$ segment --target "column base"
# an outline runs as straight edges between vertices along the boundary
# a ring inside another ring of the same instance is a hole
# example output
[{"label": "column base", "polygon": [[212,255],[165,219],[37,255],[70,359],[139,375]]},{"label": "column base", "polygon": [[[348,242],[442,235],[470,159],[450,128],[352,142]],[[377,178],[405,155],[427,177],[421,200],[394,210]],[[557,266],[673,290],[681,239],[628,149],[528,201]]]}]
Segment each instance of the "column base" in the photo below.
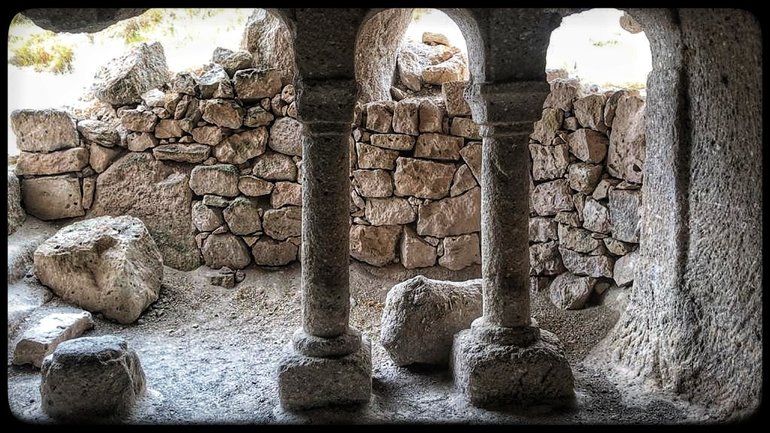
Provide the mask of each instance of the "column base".
[{"label": "column base", "polygon": [[372,368],[371,357],[371,345],[366,337],[362,337],[361,343],[354,352],[344,356],[332,357],[322,357],[308,356],[297,351],[293,342],[288,343],[278,366],[278,389],[280,405],[284,410],[293,411],[326,406],[363,404],[369,401],[372,387],[371,372]]},{"label": "column base", "polygon": [[455,334],[452,352],[451,366],[456,387],[466,396],[472,405],[485,408],[492,408],[504,406],[528,406],[538,404],[566,405],[574,400],[574,389],[573,376],[562,347],[557,337],[549,331],[541,330],[536,333],[536,337],[525,344],[508,344],[497,342],[491,342],[480,332],[468,329]]}]

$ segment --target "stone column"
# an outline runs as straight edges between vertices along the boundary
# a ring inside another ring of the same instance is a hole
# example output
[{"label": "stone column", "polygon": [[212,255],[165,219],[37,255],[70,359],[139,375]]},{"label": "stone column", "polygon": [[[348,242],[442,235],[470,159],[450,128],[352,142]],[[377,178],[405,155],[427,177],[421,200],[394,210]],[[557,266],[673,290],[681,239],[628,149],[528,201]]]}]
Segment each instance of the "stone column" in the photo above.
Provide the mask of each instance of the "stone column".
[{"label": "stone column", "polygon": [[486,119],[480,119],[483,138],[481,187],[482,191],[481,216],[483,299],[483,315],[472,323],[471,328],[455,335],[452,364],[456,384],[474,405],[485,407],[512,404],[562,402],[573,397],[573,377],[560,343],[554,334],[539,328],[530,315],[528,226],[529,212],[529,183],[530,161],[528,145],[534,122],[540,118],[543,102],[549,91],[546,81],[517,81],[501,84],[476,84],[472,92],[483,106]]},{"label": "stone column", "polygon": [[316,80],[303,83],[297,98],[303,129],[303,168],[304,172],[302,220],[302,327],[295,331],[278,368],[279,399],[283,409],[296,410],[335,404],[360,403],[368,401],[371,393],[371,346],[358,330],[348,327],[349,304],[349,143],[356,83],[351,80]]}]

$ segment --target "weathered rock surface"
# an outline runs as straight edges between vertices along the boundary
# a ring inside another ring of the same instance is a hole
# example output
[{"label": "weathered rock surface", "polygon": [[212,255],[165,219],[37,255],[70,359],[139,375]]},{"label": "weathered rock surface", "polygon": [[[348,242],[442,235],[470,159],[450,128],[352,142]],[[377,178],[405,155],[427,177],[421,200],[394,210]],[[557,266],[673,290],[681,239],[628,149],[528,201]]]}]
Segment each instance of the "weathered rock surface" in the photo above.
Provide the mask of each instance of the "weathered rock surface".
[{"label": "weathered rock surface", "polygon": [[639,254],[637,250],[618,259],[615,263],[613,273],[613,278],[618,286],[624,286],[633,282],[634,278],[634,270],[639,260]]},{"label": "weathered rock surface", "polygon": [[93,328],[94,324],[91,314],[87,312],[60,311],[49,314],[35,322],[24,332],[14,348],[13,359],[13,364],[18,365],[31,364],[38,368],[42,365],[43,359],[57,348],[60,343],[78,337],[89,329]]},{"label": "weathered rock surface", "polygon": [[567,176],[570,188],[576,191],[586,194],[590,194],[593,192],[599,181],[602,173],[602,166],[600,165],[583,163],[573,163],[569,166]]},{"label": "weathered rock surface", "polygon": [[209,99],[200,101],[199,105],[203,120],[221,127],[233,129],[240,128],[243,122],[244,112],[243,108],[234,101],[225,99]]},{"label": "weathered rock surface", "polygon": [[549,287],[549,297],[551,301],[556,307],[567,310],[573,310],[583,308],[596,283],[596,279],[589,277],[580,277],[566,271],[555,278]]},{"label": "weathered rock surface", "polygon": [[120,154],[122,149],[118,147],[109,148],[94,144],[90,146],[89,159],[89,164],[94,171],[101,173],[105,171],[110,165]]},{"label": "weathered rock surface", "polygon": [[381,321],[380,341],[393,361],[400,366],[418,363],[448,365],[450,356],[454,334],[461,330],[469,327],[472,321],[481,315],[482,301],[481,279],[462,282],[456,282],[432,280],[421,276],[417,276],[395,286],[388,292]]},{"label": "weathered rock surface", "polygon": [[358,167],[362,169],[380,169],[393,170],[396,166],[396,161],[399,157],[399,152],[397,151],[384,149],[364,143],[357,142],[356,145],[356,150],[358,163]]},{"label": "weathered rock surface", "polygon": [[479,185],[481,184],[482,143],[478,142],[470,142],[459,151],[462,158],[470,168]]},{"label": "weathered rock surface", "polygon": [[613,189],[609,194],[609,211],[613,237],[621,241],[635,243],[639,242],[640,224],[640,212],[642,201],[642,195],[640,190],[625,190]]},{"label": "weathered rock surface", "polygon": [[223,216],[228,226],[231,233],[238,235],[247,235],[252,234],[262,229],[259,208],[256,202],[251,199],[242,196],[233,200],[223,212]]},{"label": "weathered rock surface", "polygon": [[645,158],[645,126],[644,115],[645,101],[637,96],[625,96],[618,99],[607,155],[607,169],[610,175],[641,184]]},{"label": "weathered rock surface", "polygon": [[366,226],[354,224],[350,229],[350,256],[356,259],[370,264],[374,266],[383,266],[394,261],[396,257],[396,246],[401,233],[401,226]]},{"label": "weathered rock surface", "polygon": [[556,131],[559,130],[563,121],[563,113],[561,110],[553,108],[545,108],[542,112],[541,119],[537,120],[534,125],[534,130],[530,137],[541,144],[546,145],[550,144],[556,135]]},{"label": "weathered rock surface", "polygon": [[251,248],[256,264],[263,266],[282,266],[288,264],[297,259],[298,247],[293,243],[289,241],[276,241],[267,237],[262,237]]},{"label": "weathered rock surface", "polygon": [[93,119],[85,119],[77,121],[77,131],[80,132],[85,140],[108,147],[119,145],[121,140],[115,124]]},{"label": "weathered rock surface", "polygon": [[223,234],[210,234],[204,241],[201,251],[205,264],[214,269],[225,267],[233,269],[242,269],[249,265],[251,258],[248,247],[241,238],[232,234],[227,233]]},{"label": "weathered rock surface", "polygon": [[167,66],[163,48],[160,43],[156,42],[149,45],[141,43],[133,48],[126,54],[108,63],[97,72],[94,79],[93,92],[98,99],[115,106],[129,105],[141,102],[141,95],[151,89],[160,87],[171,77]]},{"label": "weathered rock surface", "polygon": [[253,54],[253,67],[260,69],[274,68],[280,71],[283,82],[288,83],[292,82],[295,73],[294,56],[294,38],[288,27],[276,15],[263,9],[255,9],[254,13],[248,19],[243,34],[240,48]]},{"label": "weathered rock surface", "polygon": [[37,278],[65,301],[75,304],[92,312],[100,312],[106,317],[125,324],[134,322],[147,306],[158,299],[163,272],[163,261],[160,251],[140,219],[130,216],[111,217],[105,216],[77,222],[65,227],[38,247],[34,255],[34,267]]},{"label": "weathered rock surface", "polygon": [[220,210],[218,209],[207,206],[201,201],[194,201],[192,207],[192,222],[194,227],[201,232],[210,232],[215,230],[224,224],[224,220]]},{"label": "weathered rock surface", "polygon": [[561,247],[558,252],[561,254],[564,267],[576,275],[590,276],[595,278],[604,277],[612,278],[612,273],[614,264],[614,260],[610,257],[606,255],[589,255],[583,254]]},{"label": "weathered rock surface", "polygon": [[444,254],[438,260],[440,265],[451,270],[459,270],[464,268],[473,264],[481,264],[480,240],[478,233],[473,233],[454,237],[450,236],[442,240]]},{"label": "weathered rock surface", "polygon": [[431,236],[438,237],[455,236],[480,231],[480,220],[481,190],[477,187],[461,195],[420,205],[418,211],[417,233],[423,236]]},{"label": "weathered rock surface", "polygon": [[189,171],[182,168],[155,160],[152,155],[143,153],[129,153],[117,160],[103,173],[97,179],[93,204],[88,214],[88,218],[106,215],[131,215],[142,220],[159,248],[165,265],[182,270],[192,270],[200,265],[200,255],[194,239],[195,232],[191,225],[192,193],[189,187]]},{"label": "weathered rock surface", "polygon": [[391,198],[370,198],[366,200],[365,215],[367,220],[374,226],[401,225],[407,224],[413,222],[416,217],[416,212],[405,198],[401,198],[393,197]]},{"label": "weathered rock surface", "polygon": [[571,133],[568,137],[570,152],[583,162],[594,163],[601,163],[606,155],[609,141],[604,134],[588,129],[583,128]]},{"label": "weathered rock surface", "polygon": [[532,193],[532,203],[535,211],[541,216],[551,216],[555,215],[560,211],[569,211],[574,209],[571,192],[568,181],[564,179],[560,179],[536,185]]},{"label": "weathered rock surface", "polygon": [[273,191],[274,184],[256,177],[246,175],[248,176],[240,176],[238,183],[238,190],[243,194],[250,197],[256,197],[268,195]]},{"label": "weathered rock surface", "polygon": [[296,206],[286,206],[279,209],[270,209],[265,211],[263,217],[263,227],[264,233],[276,240],[285,240],[290,237],[301,236],[301,226],[302,222],[301,213],[301,208]]},{"label": "weathered rock surface", "polygon": [[399,256],[403,265],[407,269],[413,269],[432,266],[436,264],[437,255],[435,247],[421,239],[412,228],[408,226],[404,226],[400,245]]},{"label": "weathered rock surface", "polygon": [[26,218],[26,214],[21,205],[21,189],[19,180],[15,174],[11,171],[8,171],[7,198],[7,209],[8,213],[7,222],[7,230],[9,236],[15,232],[24,222]]},{"label": "weathered rock surface", "polygon": [[449,160],[454,161],[460,159],[460,150],[463,146],[463,138],[454,136],[432,133],[425,133],[418,136],[413,155],[417,158],[424,158],[442,160]]},{"label": "weathered rock surface", "polygon": [[198,164],[203,162],[209,157],[210,147],[202,144],[184,144],[174,143],[176,144],[163,145],[153,148],[152,152],[154,157],[158,160],[165,160],[193,164]]},{"label": "weathered rock surface", "polygon": [[270,205],[274,208],[280,208],[287,205],[298,206],[302,206],[302,187],[300,184],[292,182],[276,182],[271,194],[270,201]]},{"label": "weathered rock surface", "polygon": [[42,410],[50,416],[59,419],[92,421],[96,418],[121,416],[129,413],[135,403],[145,392],[145,375],[136,352],[128,347],[127,343],[123,338],[111,335],[95,337],[84,337],[66,341],[60,344],[52,354],[44,360],[41,371],[42,377],[40,388]]},{"label": "weathered rock surface", "polygon": [[261,127],[259,128],[245,131],[240,133],[234,134],[221,141],[213,150],[213,154],[220,162],[238,165],[264,153],[268,138],[268,132],[266,128]]},{"label": "weathered rock surface", "polygon": [[301,156],[302,154],[302,126],[300,122],[295,119],[288,117],[284,117],[276,120],[271,127],[269,135],[268,146],[275,151],[283,154]]},{"label": "weathered rock surface", "polygon": [[234,75],[233,80],[236,92],[238,98],[245,102],[249,102],[258,101],[264,98],[271,98],[276,94],[281,92],[282,84],[280,71],[273,69],[266,69],[262,70],[253,68],[236,71]]},{"label": "weathered rock surface", "polygon": [[51,220],[81,216],[85,214],[82,204],[82,193],[79,179],[70,175],[54,176],[22,179],[21,184],[22,199],[27,213],[43,220]]},{"label": "weathered rock surface", "polygon": [[583,227],[594,232],[605,234],[609,234],[611,229],[610,212],[608,208],[603,204],[591,197],[586,197],[586,198],[583,210]]},{"label": "weathered rock surface", "polygon": [[564,271],[564,266],[561,257],[559,253],[558,242],[553,241],[542,243],[535,243],[529,247],[529,252],[531,273],[535,275],[557,275]]},{"label": "weathered rock surface", "polygon": [[198,165],[191,170],[189,186],[196,195],[201,195],[212,194],[227,197],[234,197],[238,195],[239,172],[235,166],[228,164],[214,164],[216,165],[204,166]]},{"label": "weathered rock surface", "polygon": [[258,157],[253,167],[252,172],[257,177],[268,180],[281,181],[293,181],[297,179],[297,167],[291,157],[282,153],[273,152],[269,152]]},{"label": "weathered rock surface", "polygon": [[451,81],[442,83],[442,94],[447,113],[450,117],[459,116],[467,116],[471,114],[470,107],[464,97],[464,91],[469,82],[466,81]]},{"label": "weathered rock surface", "polygon": [[69,114],[60,110],[50,109],[40,110],[25,109],[13,111],[10,116],[12,130],[16,136],[16,145],[20,151],[45,153],[78,146],[79,140],[75,122]]},{"label": "weathered rock surface", "polygon": [[580,124],[584,127],[603,132],[608,129],[604,122],[604,111],[606,100],[606,96],[601,94],[592,94],[576,100],[573,102],[575,116]]},{"label": "weathered rock surface", "polygon": [[355,170],[352,174],[354,178],[353,183],[359,195],[363,197],[379,198],[390,197],[393,193],[393,183],[391,175],[386,170],[377,169],[375,170]]},{"label": "weathered rock surface", "polygon": [[455,170],[455,166],[450,164],[439,163],[411,158],[399,157],[396,161],[396,169],[394,174],[395,190],[395,194],[399,196],[414,196],[420,198],[440,199],[449,195],[449,191]]},{"label": "weathered rock surface", "polygon": [[557,179],[564,176],[566,170],[569,164],[569,153],[567,144],[554,145],[529,144],[529,149],[532,160],[532,172],[533,180],[538,181]]},{"label": "weathered rock surface", "polygon": [[370,140],[372,145],[386,149],[407,151],[412,149],[415,144],[415,139],[411,136],[403,134],[371,134]]},{"label": "weathered rock surface", "polygon": [[472,172],[467,164],[462,164],[455,173],[450,190],[450,196],[455,197],[479,185],[478,184],[473,176]]}]

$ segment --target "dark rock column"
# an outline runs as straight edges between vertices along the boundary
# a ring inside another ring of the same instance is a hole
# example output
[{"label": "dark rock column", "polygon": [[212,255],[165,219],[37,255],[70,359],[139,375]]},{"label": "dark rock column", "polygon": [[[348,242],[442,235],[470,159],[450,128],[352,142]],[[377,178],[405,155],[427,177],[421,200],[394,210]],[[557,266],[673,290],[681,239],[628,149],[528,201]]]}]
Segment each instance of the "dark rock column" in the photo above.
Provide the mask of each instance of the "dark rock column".
[{"label": "dark rock column", "polygon": [[349,311],[349,143],[353,110],[357,92],[353,60],[356,31],[365,14],[364,10],[350,9],[339,10],[299,9],[294,11],[292,26],[296,26],[295,53],[300,80],[296,83],[298,115],[303,127],[303,167],[304,173],[302,219],[302,327],[295,331],[278,366],[278,386],[280,405],[287,410],[299,410],[330,405],[367,403],[371,393],[371,345],[358,330],[348,327]]},{"label": "dark rock column", "polygon": [[542,104],[549,91],[549,85],[544,81],[516,81],[499,84],[476,84],[469,93],[484,107],[486,119],[480,119],[483,138],[481,187],[482,191],[481,218],[482,247],[483,315],[472,323],[471,328],[455,335],[452,366],[456,384],[473,405],[487,407],[566,402],[573,398],[573,376],[560,342],[554,334],[540,329],[530,315],[528,235],[530,162],[527,146],[533,123],[540,117]]}]

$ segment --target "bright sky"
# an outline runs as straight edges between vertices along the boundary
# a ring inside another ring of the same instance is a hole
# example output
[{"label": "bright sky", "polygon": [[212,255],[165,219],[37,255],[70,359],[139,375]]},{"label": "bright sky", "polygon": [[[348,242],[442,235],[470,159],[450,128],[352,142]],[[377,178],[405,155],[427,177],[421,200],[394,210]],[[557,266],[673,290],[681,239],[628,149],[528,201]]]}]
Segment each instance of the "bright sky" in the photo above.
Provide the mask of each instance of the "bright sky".
[{"label": "bright sky", "polygon": [[[609,84],[646,83],[646,77],[651,68],[649,45],[643,33],[633,35],[621,29],[618,21],[623,12],[613,9],[595,9],[564,18],[561,26],[553,32],[547,55],[547,69],[566,68],[572,77],[579,77],[584,83]],[[56,37],[62,42],[74,47],[73,73],[60,75],[44,72],[35,72],[31,67],[21,68],[8,64],[8,113],[15,109],[76,106],[99,67],[128,49],[122,38],[114,36],[115,30],[111,27],[90,36],[86,34],[60,34]],[[210,61],[213,50],[217,47],[238,49],[246,20],[254,9],[224,9],[210,17],[190,16],[185,9],[175,9],[171,25],[160,23],[148,38],[152,41],[160,41],[164,48],[169,68],[174,72],[198,67]],[[467,53],[465,42],[457,25],[444,13],[431,9],[407,29],[407,37],[420,41],[424,30],[446,34],[451,43]],[[8,35],[25,36],[42,30],[31,24],[11,27]],[[8,152],[16,155],[15,136],[8,125]],[[9,50],[9,60],[13,53]]]}]

